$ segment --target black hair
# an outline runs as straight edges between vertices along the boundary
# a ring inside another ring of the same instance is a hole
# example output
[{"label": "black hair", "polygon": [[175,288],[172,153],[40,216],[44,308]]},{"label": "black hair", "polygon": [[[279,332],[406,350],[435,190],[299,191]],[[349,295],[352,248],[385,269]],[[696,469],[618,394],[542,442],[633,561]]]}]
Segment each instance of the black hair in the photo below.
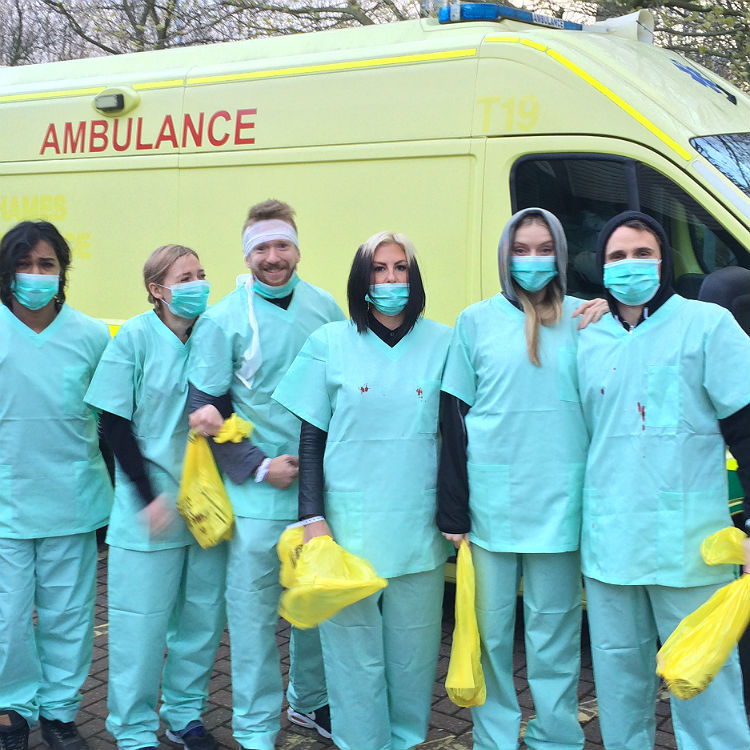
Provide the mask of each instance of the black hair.
[{"label": "black hair", "polygon": [[[347,291],[349,314],[352,322],[356,325],[358,333],[365,333],[368,329],[368,320],[369,304],[365,299],[371,283],[372,258],[376,247],[367,253],[369,242],[358,248],[353,261],[347,284]],[[409,258],[407,252],[409,293],[408,301],[404,309],[404,325],[407,333],[413,328],[419,318],[423,313],[426,301],[424,286],[416,257]]]},{"label": "black hair", "polygon": [[55,298],[56,308],[59,310],[65,300],[65,289],[67,282],[67,272],[71,262],[71,253],[68,244],[55,226],[47,221],[23,221],[13,227],[5,234],[0,242],[0,301],[8,307],[12,306],[12,295],[11,288],[19,261],[28,255],[33,248],[41,241],[47,241],[53,248],[61,268],[59,278],[59,288]]}]

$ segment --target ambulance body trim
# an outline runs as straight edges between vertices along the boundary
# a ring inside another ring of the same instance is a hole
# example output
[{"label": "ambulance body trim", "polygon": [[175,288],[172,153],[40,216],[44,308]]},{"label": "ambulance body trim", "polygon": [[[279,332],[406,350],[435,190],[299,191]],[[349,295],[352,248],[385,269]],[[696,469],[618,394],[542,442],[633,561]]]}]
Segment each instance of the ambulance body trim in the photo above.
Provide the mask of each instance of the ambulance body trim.
[{"label": "ambulance body trim", "polygon": [[592,76],[574,63],[553,49],[539,43],[516,37],[499,37],[491,36],[485,38],[484,42],[493,43],[519,43],[537,50],[544,52],[601,93],[647,129],[685,161],[692,162],[693,155],[655,125],[637,110]]}]

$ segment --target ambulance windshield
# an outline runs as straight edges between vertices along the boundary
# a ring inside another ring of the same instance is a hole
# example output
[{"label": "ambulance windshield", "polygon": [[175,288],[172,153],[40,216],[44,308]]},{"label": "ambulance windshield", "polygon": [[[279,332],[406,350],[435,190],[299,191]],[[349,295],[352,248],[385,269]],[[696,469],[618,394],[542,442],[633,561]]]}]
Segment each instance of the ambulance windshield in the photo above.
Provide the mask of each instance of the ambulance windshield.
[{"label": "ambulance windshield", "polygon": [[750,198],[750,132],[742,133],[726,134],[692,138],[691,143],[698,151]]}]

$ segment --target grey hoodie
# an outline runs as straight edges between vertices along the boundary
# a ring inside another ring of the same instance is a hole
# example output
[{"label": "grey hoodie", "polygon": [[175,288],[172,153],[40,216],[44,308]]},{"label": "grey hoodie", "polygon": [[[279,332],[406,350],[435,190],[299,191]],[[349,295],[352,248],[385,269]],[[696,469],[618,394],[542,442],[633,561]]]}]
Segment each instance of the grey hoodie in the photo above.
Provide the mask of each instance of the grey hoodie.
[{"label": "grey hoodie", "polygon": [[521,219],[526,215],[535,213],[541,215],[547,224],[554,242],[556,262],[558,274],[551,283],[557,283],[564,295],[566,291],[566,272],[568,255],[567,248],[567,242],[563,228],[558,218],[545,209],[533,207],[520,210],[511,217],[503,229],[498,248],[498,257],[499,273],[502,289],[502,293],[511,303],[520,308],[520,301],[515,293],[510,268],[511,249],[516,229]]}]

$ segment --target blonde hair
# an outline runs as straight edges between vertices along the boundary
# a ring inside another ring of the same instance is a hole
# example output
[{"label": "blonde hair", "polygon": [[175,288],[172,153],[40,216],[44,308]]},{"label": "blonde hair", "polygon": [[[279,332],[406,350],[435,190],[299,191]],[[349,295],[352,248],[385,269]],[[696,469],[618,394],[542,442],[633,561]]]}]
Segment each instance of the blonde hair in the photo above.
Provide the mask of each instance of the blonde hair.
[{"label": "blonde hair", "polygon": [[[532,364],[541,366],[539,354],[539,325],[550,326],[554,325],[562,318],[562,309],[563,293],[558,284],[553,280],[546,285],[543,298],[534,304],[528,292],[513,280],[514,290],[523,308],[525,333],[527,345],[527,353]],[[523,217],[514,231],[522,227],[535,224],[549,228],[547,223],[541,214],[534,213]],[[510,249],[512,253],[512,243]]]},{"label": "blonde hair", "polygon": [[416,254],[415,246],[405,234],[396,232],[384,231],[371,236],[360,248],[361,257],[371,263],[375,252],[380,245],[387,243],[394,243],[401,246],[404,250],[407,261],[410,266],[415,262]]},{"label": "blonde hair", "polygon": [[158,248],[149,256],[144,265],[143,272],[144,284],[148,293],[148,301],[154,305],[155,310],[159,309],[161,301],[153,297],[149,289],[149,283],[162,284],[169,270],[176,260],[186,255],[192,255],[198,258],[197,253],[190,248],[176,244],[168,244]]}]

